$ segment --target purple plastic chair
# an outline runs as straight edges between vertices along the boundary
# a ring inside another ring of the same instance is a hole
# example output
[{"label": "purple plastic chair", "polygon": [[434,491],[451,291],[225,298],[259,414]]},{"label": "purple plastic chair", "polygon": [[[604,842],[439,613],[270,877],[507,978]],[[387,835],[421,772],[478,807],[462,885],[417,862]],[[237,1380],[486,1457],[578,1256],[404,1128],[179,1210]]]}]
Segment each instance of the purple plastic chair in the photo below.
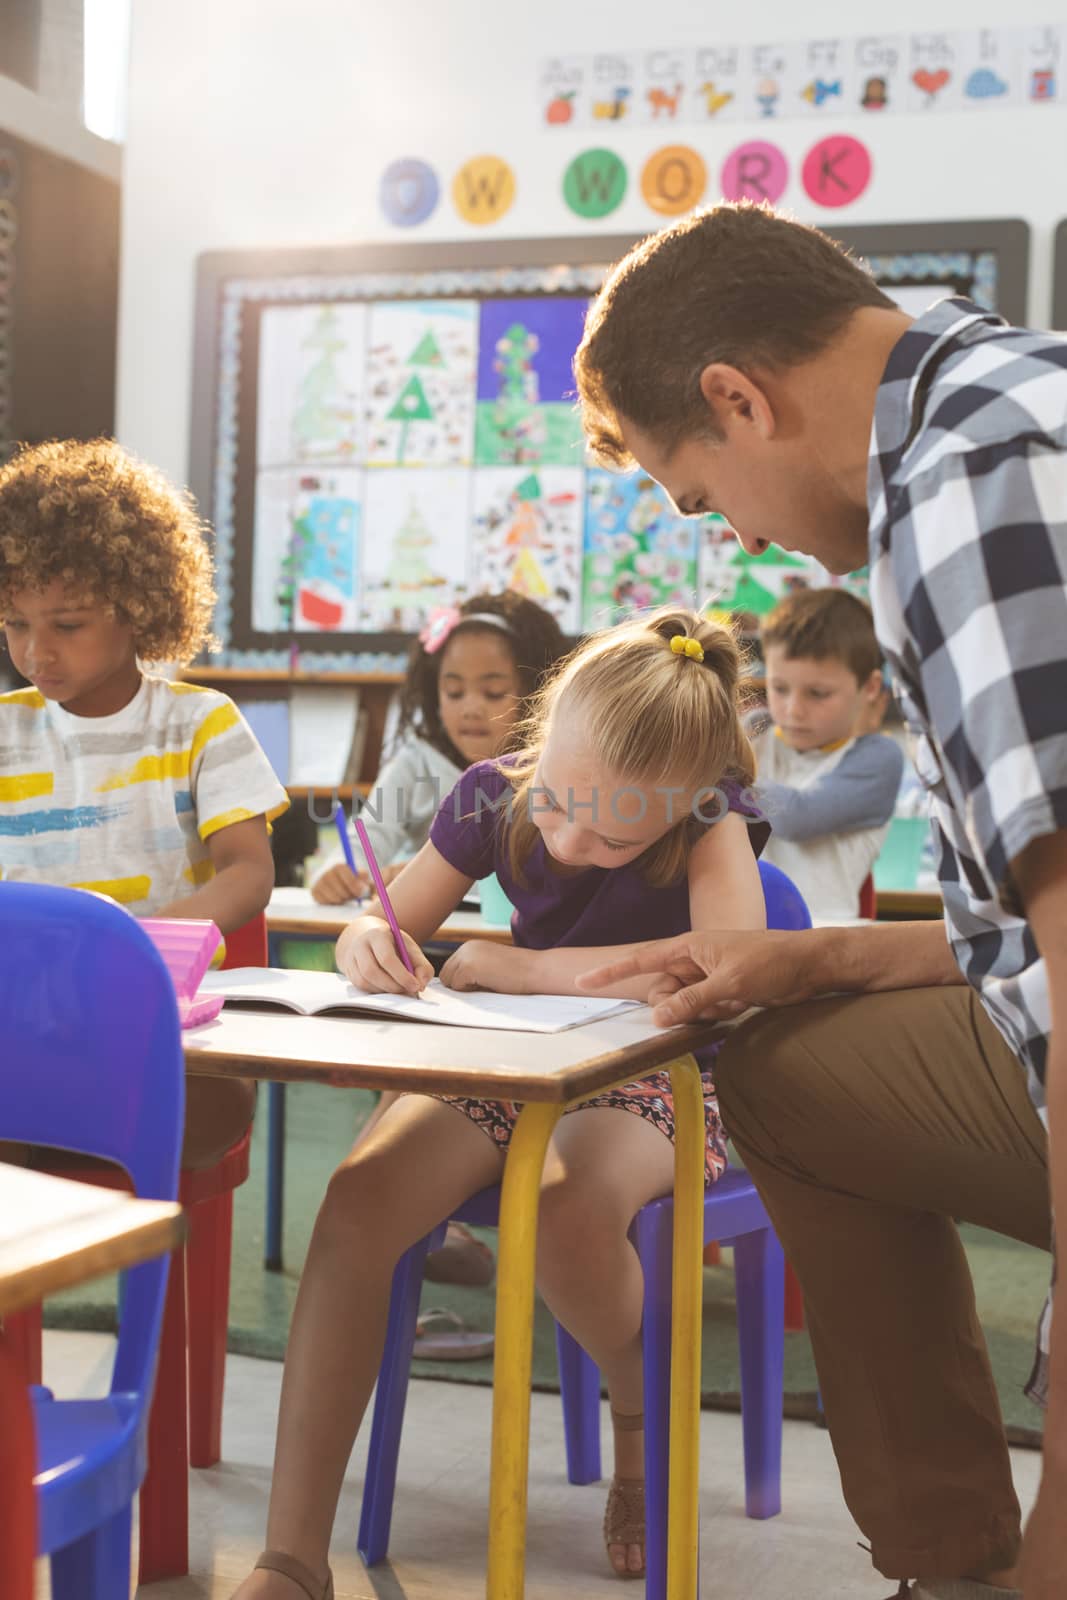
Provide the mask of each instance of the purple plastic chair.
[{"label": "purple plastic chair", "polygon": [[[0,1061],[10,1068],[0,1075],[0,1138],[62,1148],[116,1162],[128,1172],[138,1197],[176,1200],[184,1102],[183,1059],[174,986],[158,951],[134,919],[115,903],[82,891],[16,883],[0,883]],[[145,1472],[148,1410],[156,1364],[169,1259],[165,1255],[125,1273],[120,1328],[110,1390],[106,1398],[65,1402],[40,1387],[31,1390],[38,1447],[38,1550],[50,1556],[54,1600],[113,1600],[130,1592],[131,1506]]]},{"label": "purple plastic chair", "polygon": [[[746,1515],[760,1520],[777,1515],[781,1507],[780,1485],[784,1340],[784,1256],[753,1182],[743,1170],[730,1169],[705,1193],[703,1238],[731,1245],[734,1251],[741,1386]],[[673,1201],[670,1195],[644,1206],[635,1218],[630,1232],[645,1274],[642,1341],[645,1397],[646,1600],[667,1600],[666,1581]],[[425,1257],[443,1241],[447,1221],[406,1251],[395,1269],[382,1365],[379,1372],[357,1542],[367,1567],[383,1561],[387,1554],[399,1451]],[[589,1355],[557,1324],[557,1344],[568,1480],[585,1485],[600,1479],[600,1375]],[[810,916],[798,890],[784,873],[769,864],[759,863],[769,928],[798,930],[811,928]],[[492,1186],[471,1197],[449,1218],[478,1226],[496,1226],[500,1187]]]}]

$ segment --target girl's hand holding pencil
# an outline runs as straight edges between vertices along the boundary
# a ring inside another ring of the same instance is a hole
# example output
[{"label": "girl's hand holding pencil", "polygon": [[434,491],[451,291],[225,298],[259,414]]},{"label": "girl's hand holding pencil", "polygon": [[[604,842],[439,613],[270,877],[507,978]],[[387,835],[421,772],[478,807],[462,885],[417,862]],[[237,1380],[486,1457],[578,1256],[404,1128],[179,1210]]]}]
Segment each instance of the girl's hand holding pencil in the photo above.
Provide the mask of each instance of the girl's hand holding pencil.
[{"label": "girl's hand holding pencil", "polygon": [[386,920],[367,914],[348,926],[339,938],[335,954],[339,970],[356,987],[367,993],[419,994],[434,975],[432,967],[419,946],[410,936],[402,931],[400,935],[412,970],[407,969],[398,951],[395,937]]}]

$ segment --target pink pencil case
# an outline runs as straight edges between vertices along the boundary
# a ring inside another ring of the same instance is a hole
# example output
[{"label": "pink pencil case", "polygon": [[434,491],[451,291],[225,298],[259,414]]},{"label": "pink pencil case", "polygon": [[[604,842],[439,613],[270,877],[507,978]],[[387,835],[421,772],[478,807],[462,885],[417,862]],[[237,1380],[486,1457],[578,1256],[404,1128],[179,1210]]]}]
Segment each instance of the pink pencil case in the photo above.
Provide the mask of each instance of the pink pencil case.
[{"label": "pink pencil case", "polygon": [[210,966],[222,936],[217,926],[211,920],[184,920],[164,918],[146,918],[140,923],[159,951],[170,974],[176,993],[181,1029],[191,1028],[212,1020],[222,1008],[223,996],[197,993],[201,981]]}]

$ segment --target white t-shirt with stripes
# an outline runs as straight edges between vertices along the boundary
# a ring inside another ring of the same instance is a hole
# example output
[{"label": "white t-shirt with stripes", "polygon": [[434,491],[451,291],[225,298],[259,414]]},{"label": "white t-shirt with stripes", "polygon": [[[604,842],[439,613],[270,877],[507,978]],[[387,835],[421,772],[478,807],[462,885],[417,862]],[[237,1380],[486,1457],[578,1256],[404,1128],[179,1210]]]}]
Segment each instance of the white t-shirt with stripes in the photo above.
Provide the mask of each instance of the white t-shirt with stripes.
[{"label": "white t-shirt with stripes", "polygon": [[261,814],[269,821],[286,809],[289,799],[234,702],[215,690],[145,675],[134,698],[120,711],[104,717],[76,717],[31,688],[0,696],[0,879],[93,889],[126,905],[136,916],[147,916],[207,882],[214,874],[207,841],[220,829]]}]

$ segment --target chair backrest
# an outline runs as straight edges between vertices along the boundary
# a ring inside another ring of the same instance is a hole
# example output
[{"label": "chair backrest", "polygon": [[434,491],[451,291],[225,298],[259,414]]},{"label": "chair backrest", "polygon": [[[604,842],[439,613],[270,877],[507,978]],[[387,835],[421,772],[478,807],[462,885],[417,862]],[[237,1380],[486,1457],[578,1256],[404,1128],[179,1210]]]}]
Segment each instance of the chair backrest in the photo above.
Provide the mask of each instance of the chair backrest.
[{"label": "chair backrest", "polygon": [[810,929],[812,925],[810,913],[800,892],[790,878],[782,871],[771,863],[760,861],[758,865],[763,888],[768,928],[778,930],[799,930]]},{"label": "chair backrest", "polygon": [[861,886],[859,893],[858,913],[859,917],[874,921],[877,916],[877,894],[873,876],[869,873]]},{"label": "chair backrest", "polygon": [[[117,904],[87,891],[0,881],[0,1138],[64,1148],[115,1162],[128,1172],[137,1196],[176,1200],[184,1108],[184,1071],[175,991],[162,957],[133,917]],[[168,1261],[163,1257],[129,1273],[112,1388],[148,1392],[157,1345]]]},{"label": "chair backrest", "polygon": [[268,963],[268,940],[265,913],[261,913],[225,936],[225,957],[221,964],[222,969],[253,966],[266,967]]}]

